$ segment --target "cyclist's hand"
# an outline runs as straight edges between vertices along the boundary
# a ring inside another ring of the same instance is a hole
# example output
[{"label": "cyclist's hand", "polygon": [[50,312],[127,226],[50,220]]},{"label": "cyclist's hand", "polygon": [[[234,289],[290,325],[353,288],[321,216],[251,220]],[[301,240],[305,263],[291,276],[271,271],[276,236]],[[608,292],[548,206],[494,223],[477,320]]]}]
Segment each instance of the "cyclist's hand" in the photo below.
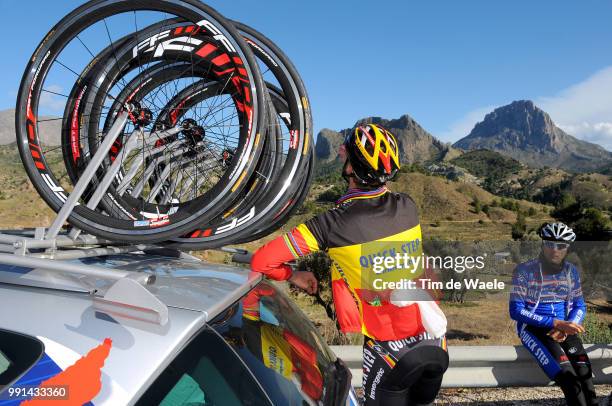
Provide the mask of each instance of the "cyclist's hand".
[{"label": "cyclist's hand", "polygon": [[316,293],[318,288],[318,283],[316,278],[312,272],[300,271],[294,271],[292,275],[289,279],[289,282],[301,289],[312,295]]},{"label": "cyclist's hand", "polygon": [[554,328],[568,335],[573,335],[581,333],[585,331],[584,327],[578,324],[563,320],[555,319],[554,322]]},{"label": "cyclist's hand", "polygon": [[567,334],[561,331],[556,329],[552,329],[546,334],[548,335],[554,340],[559,343],[561,343],[565,341],[567,337]]}]

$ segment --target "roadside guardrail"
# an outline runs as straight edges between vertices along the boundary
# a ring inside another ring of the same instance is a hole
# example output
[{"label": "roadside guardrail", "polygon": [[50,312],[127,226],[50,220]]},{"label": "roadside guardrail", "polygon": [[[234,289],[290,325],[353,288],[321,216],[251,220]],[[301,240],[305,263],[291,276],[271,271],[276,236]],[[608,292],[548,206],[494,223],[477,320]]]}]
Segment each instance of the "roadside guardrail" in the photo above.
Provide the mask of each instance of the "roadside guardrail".
[{"label": "roadside guardrail", "polygon": [[[448,346],[450,365],[444,377],[442,386],[447,388],[458,387],[494,387],[545,386],[552,384],[528,351],[523,346]],[[586,344],[585,348],[591,361],[595,384],[612,384],[612,344]],[[333,351],[344,361],[351,370],[353,387],[362,387],[362,346],[332,346]]]}]

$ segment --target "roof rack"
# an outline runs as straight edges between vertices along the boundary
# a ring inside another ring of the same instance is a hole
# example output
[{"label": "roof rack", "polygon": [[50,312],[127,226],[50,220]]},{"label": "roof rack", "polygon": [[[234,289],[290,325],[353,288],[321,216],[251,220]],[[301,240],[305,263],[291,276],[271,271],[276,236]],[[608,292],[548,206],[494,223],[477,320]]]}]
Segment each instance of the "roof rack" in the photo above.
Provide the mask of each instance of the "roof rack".
[{"label": "roof rack", "polygon": [[[100,256],[104,256],[160,249],[156,245],[109,245],[109,242],[87,234],[80,234],[74,239],[67,235],[60,235],[50,239],[35,238],[45,233],[42,229],[30,230],[5,231],[0,234],[0,264],[10,265],[0,270],[0,283],[52,289],[86,291],[93,296],[95,309],[116,317],[126,317],[164,325],[168,322],[168,307],[145,287],[154,284],[156,279],[155,275],[108,268],[76,262],[71,260]],[[88,289],[75,276],[114,281],[104,295],[100,296],[94,287]]]},{"label": "roof rack", "polygon": [[[134,106],[126,105],[126,109],[119,113],[114,122],[77,182],[49,228],[40,227],[33,229],[0,231],[0,264],[24,268],[37,272],[35,276],[24,277],[23,272],[3,272],[0,267],[0,283],[5,283],[54,289],[64,289],[70,285],[75,290],[84,291],[82,285],[61,275],[83,276],[98,279],[115,281],[102,297],[93,289],[88,292],[94,296],[94,305],[96,309],[110,314],[157,323],[163,325],[168,322],[168,307],[145,287],[155,283],[155,275],[113,269],[79,263],[71,260],[136,252],[147,252],[160,255],[168,255],[169,251],[179,256],[188,255],[176,250],[170,250],[162,245],[117,243],[84,233],[76,227],[64,230],[64,225],[72,212],[79,202],[98,169],[108,154],[113,144],[127,123],[128,117]],[[117,159],[106,171],[87,203],[87,208],[96,209],[119,170],[122,159]],[[218,250],[234,254],[233,261],[241,263],[250,262],[250,253],[244,250],[224,247]],[[140,140],[149,140],[142,128],[137,128],[124,147],[127,149],[134,148]],[[163,131],[170,133],[181,130],[171,129]]]},{"label": "roof rack", "polygon": [[[46,233],[44,229],[31,229],[27,230],[0,230],[0,264],[19,268],[22,272],[15,272],[13,268],[9,269],[0,267],[0,283],[42,288],[87,292],[93,296],[94,308],[98,311],[120,318],[136,319],[161,325],[168,323],[168,307],[152,293],[146,287],[155,284],[156,279],[155,275],[91,265],[73,260],[102,256],[141,252],[167,256],[190,257],[190,255],[158,245],[143,244],[129,245],[115,244],[88,234],[80,233],[73,239],[67,230],[53,239],[35,238]],[[81,279],[71,279],[70,276],[89,277],[87,279],[115,281],[102,297],[93,286],[87,288]],[[222,247],[217,250],[233,254],[232,260],[238,263],[249,264],[251,254],[246,250],[228,247]]]}]

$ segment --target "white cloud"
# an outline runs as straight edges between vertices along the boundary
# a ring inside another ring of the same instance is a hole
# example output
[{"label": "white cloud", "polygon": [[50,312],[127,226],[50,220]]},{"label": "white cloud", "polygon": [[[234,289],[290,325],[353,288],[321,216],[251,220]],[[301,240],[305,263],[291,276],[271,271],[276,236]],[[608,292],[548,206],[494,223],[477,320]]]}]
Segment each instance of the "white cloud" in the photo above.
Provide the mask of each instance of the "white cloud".
[{"label": "white cloud", "polygon": [[477,123],[483,120],[485,115],[497,107],[495,106],[489,106],[472,110],[460,119],[450,124],[448,131],[438,134],[438,137],[445,142],[455,142],[469,134],[476,124]]},{"label": "white cloud", "polygon": [[593,74],[585,80],[566,89],[551,97],[542,97],[534,101],[538,106],[550,114],[556,124],[570,134],[584,140],[597,143],[612,151],[612,67],[608,67]]},{"label": "white cloud", "polygon": [[580,139],[590,142],[598,144],[609,150],[612,150],[612,122],[601,122],[595,123],[583,122],[576,124],[567,124],[569,125],[558,124],[559,127],[569,134],[573,135]]},{"label": "white cloud", "polygon": [[[48,114],[57,113],[62,114],[65,108],[66,104],[66,98],[46,91],[41,91],[39,102],[39,108],[42,114]],[[62,94],[63,88],[58,85],[51,85],[44,88],[52,92]]]},{"label": "white cloud", "polygon": [[[566,132],[580,139],[596,143],[612,151],[612,65],[595,73],[583,81],[562,90],[555,95],[538,97],[533,101],[536,105],[549,114],[555,123]],[[469,134],[476,123],[483,120],[484,116],[498,106],[489,106],[470,111],[462,118],[451,124],[446,132],[440,134],[440,138],[445,141],[456,141]]]}]

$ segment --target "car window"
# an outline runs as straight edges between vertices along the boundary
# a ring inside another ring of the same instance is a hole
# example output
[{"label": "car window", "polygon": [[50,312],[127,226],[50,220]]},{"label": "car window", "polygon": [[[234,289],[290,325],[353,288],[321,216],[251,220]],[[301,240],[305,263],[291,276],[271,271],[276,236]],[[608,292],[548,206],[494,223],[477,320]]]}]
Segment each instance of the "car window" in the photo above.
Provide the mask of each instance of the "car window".
[{"label": "car window", "polygon": [[270,405],[269,401],[249,371],[233,351],[216,332],[207,328],[199,333],[177,356],[155,381],[136,404],[145,406],[156,405],[171,406],[188,405],[192,406],[223,405],[234,406],[247,405]]},{"label": "car window", "polygon": [[38,360],[42,355],[44,351],[44,345],[38,339],[23,334],[1,329],[0,330],[0,390],[5,388],[31,368]]},{"label": "car window", "polygon": [[275,405],[317,405],[324,404],[326,388],[333,387],[336,359],[324,342],[313,325],[286,295],[273,284],[263,281],[232,307],[212,321],[211,325],[230,343],[256,376]]},{"label": "car window", "polygon": [[11,364],[10,360],[8,358],[5,354],[0,351],[0,374],[4,373],[9,367]]}]

